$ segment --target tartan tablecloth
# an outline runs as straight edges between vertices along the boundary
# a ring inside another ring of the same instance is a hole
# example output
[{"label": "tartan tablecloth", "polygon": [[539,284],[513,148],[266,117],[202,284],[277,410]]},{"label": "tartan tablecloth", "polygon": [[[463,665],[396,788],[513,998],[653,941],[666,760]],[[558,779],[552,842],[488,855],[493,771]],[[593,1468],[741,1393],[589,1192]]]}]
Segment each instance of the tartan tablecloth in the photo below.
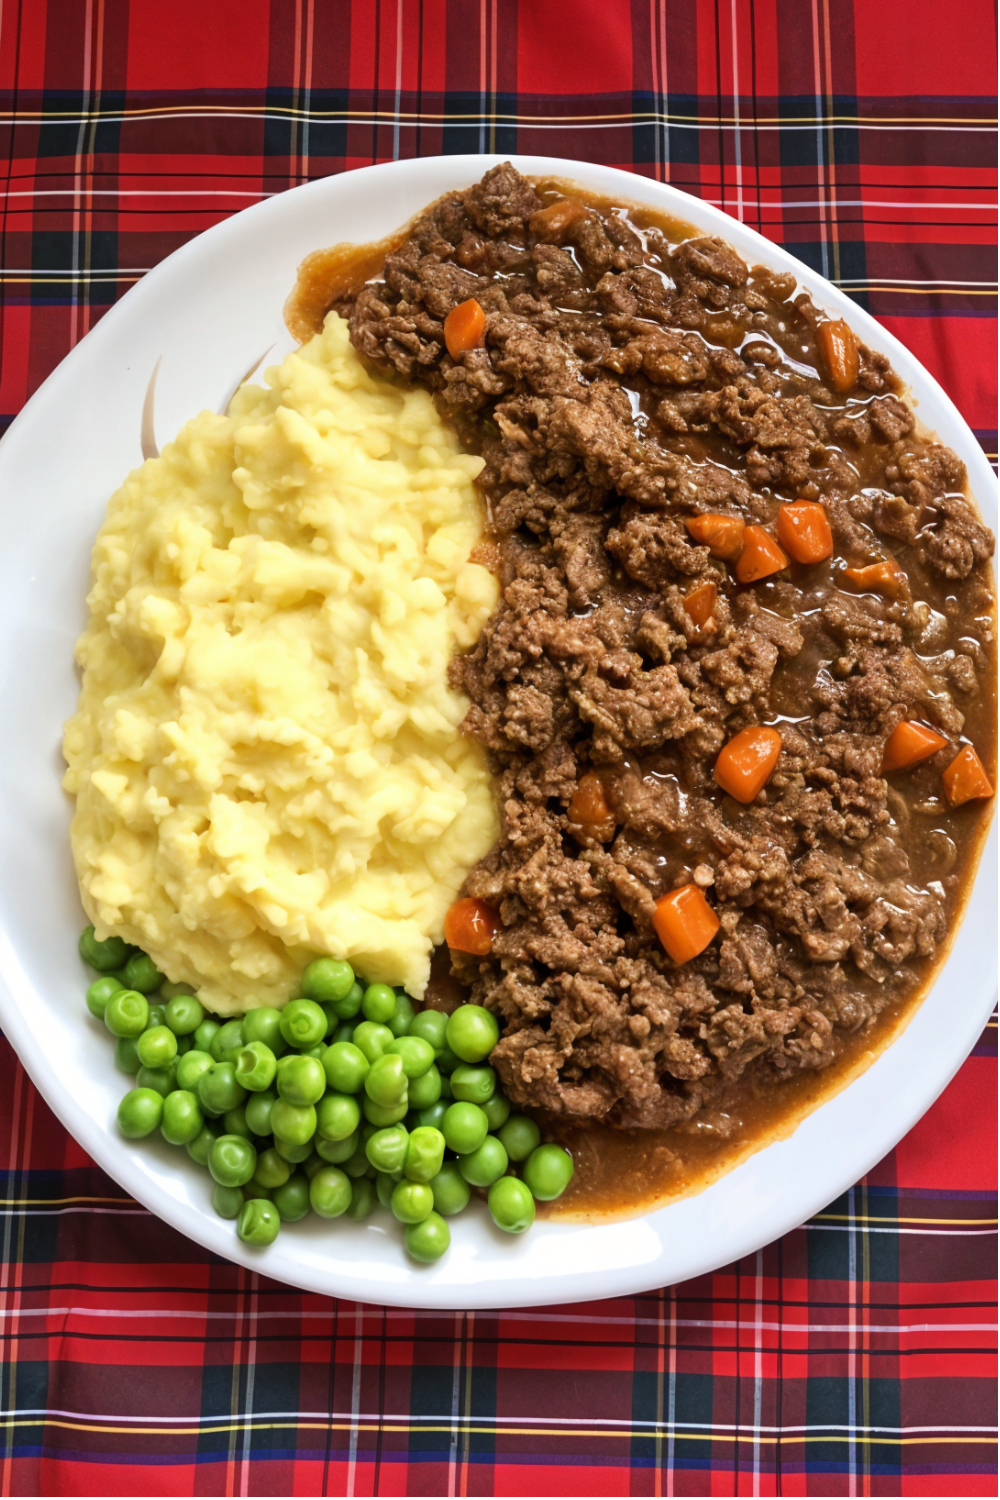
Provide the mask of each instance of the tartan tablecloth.
[{"label": "tartan tablecloth", "polygon": [[[0,1161],[4,1174],[0,1489],[5,1494],[995,1495],[995,1029],[916,1129],[852,1191],[784,1240],[710,1276],[634,1298],[544,1310],[444,1315],[361,1306],[298,1293],[204,1253],[125,1197],[83,1154],[42,1104],[9,1049],[0,1048]],[[994,19],[984,0],[324,0],[7,0],[0,13],[0,169],[5,177],[0,256],[0,409],[5,424],[68,350],[145,271],[194,234],[265,195],[373,161],[443,152],[528,151],[606,162],[682,187],[744,219],[837,282],[910,346],[951,393],[989,452],[996,452]]]}]

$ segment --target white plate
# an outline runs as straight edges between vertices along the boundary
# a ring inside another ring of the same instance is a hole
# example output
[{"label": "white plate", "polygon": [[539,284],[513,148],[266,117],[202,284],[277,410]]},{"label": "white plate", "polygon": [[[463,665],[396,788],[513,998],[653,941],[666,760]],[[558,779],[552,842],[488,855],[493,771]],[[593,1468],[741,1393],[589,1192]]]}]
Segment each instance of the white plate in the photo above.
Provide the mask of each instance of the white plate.
[{"label": "white plate", "polygon": [[[203,1246],[286,1283],[357,1300],[432,1308],[482,1308],[601,1298],[673,1283],[734,1260],[800,1224],[851,1185],[899,1140],[946,1085],[974,1044],[993,1004],[997,907],[995,825],[954,951],[937,983],[902,1037],[864,1074],[800,1125],[791,1138],[765,1149],[700,1194],[631,1221],[591,1226],[542,1222],[517,1240],[500,1234],[480,1208],[454,1222],[451,1252],[434,1267],[415,1266],[404,1255],[396,1226],[381,1217],[362,1225],[313,1221],[290,1227],[266,1251],[248,1251],[210,1208],[208,1176],[164,1144],[128,1144],[116,1133],[115,1111],[125,1083],[113,1066],[110,1037],[83,1007],[84,972],[75,947],[82,918],[68,846],[69,803],[60,789],[62,724],[76,703],[73,644],[84,623],[90,549],[109,496],[139,459],[140,417],[147,380],[162,355],[155,423],[162,443],[203,406],[219,409],[246,368],[272,344],[276,356],[292,346],[280,315],[301,258],[320,245],[383,237],[444,191],[471,185],[497,157],[457,156],[386,164],[315,182],[256,205],[195,239],[151,272],[108,313],[35,394],[0,446],[3,540],[0,562],[0,678],[3,708],[0,856],[0,1022],[44,1098],[91,1156],[134,1197]],[[522,172],[571,176],[598,191],[653,205],[729,240],[746,259],[793,271],[820,305],[847,318],[910,384],[924,421],[965,459],[978,505],[996,526],[994,477],[975,439],[949,399],[905,348],[829,283],[734,219],[672,188],[613,169],[551,158],[517,157]]]}]

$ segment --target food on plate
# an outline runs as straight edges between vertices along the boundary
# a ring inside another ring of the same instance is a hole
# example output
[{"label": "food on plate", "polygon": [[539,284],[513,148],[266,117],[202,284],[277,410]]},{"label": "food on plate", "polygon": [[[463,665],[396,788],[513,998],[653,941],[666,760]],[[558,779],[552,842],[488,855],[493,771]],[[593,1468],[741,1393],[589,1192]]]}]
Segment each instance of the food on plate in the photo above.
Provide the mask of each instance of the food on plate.
[{"label": "food on plate", "polygon": [[446,679],[451,656],[474,641],[498,594],[494,577],[470,556],[483,531],[482,505],[473,485],[483,460],[464,452],[424,389],[396,387],[368,373],[349,344],[346,325],[334,316],[319,335],[269,373],[266,387],[244,385],[225,416],[203,411],[163,453],[132,473],[111,501],[94,549],[90,620],[77,652],[84,675],[79,710],[66,727],[67,787],[78,798],[71,836],[84,905],[106,942],[134,942],[173,980],[191,983],[214,1012],[228,1014],[289,999],[310,953],[356,961],[372,977],[422,994],[445,914],[467,870],[496,840],[497,821],[484,751],[457,729],[469,703]]}]

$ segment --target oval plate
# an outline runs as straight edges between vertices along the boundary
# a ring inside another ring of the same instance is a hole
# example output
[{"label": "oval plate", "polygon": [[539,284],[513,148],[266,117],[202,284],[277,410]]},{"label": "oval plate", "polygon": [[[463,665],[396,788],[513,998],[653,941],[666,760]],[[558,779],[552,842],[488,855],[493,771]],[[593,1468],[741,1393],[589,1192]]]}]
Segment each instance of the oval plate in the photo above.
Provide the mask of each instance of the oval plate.
[{"label": "oval plate", "polygon": [[[470,185],[499,157],[455,156],[391,163],[333,177],[272,197],[202,234],[152,271],[103,317],[32,398],[0,446],[5,539],[0,560],[0,670],[4,708],[0,856],[0,1022],[41,1094],[80,1144],[127,1192],[202,1246],[276,1279],[321,1293],[384,1304],[465,1309],[544,1304],[629,1294],[690,1278],[743,1256],[797,1226],[853,1184],[901,1138],[944,1088],[977,1040],[995,996],[996,822],[953,952],[933,989],[899,1039],[859,1078],[809,1116],[789,1138],[766,1147],[701,1193],[628,1221],[595,1224],[541,1222],[520,1239],[500,1234],[480,1207],[454,1223],[451,1252],[432,1268],[410,1263],[391,1220],[330,1225],[314,1219],[285,1230],[271,1248],[250,1252],[211,1210],[208,1175],[162,1143],[129,1144],[116,1133],[115,1110],[124,1088],[106,1031],[83,1008],[84,970],[75,948],[82,915],[67,841],[71,807],[60,787],[62,725],[76,704],[73,645],[84,624],[90,552],[108,497],[139,462],[143,398],[153,367],[161,357],[155,422],[161,443],[202,408],[222,409],[242,373],[268,349],[276,359],[293,346],[281,318],[301,258],[319,246],[384,237],[445,191]],[[613,169],[553,158],[514,157],[521,172],[573,178],[598,192],[648,204],[729,240],[746,260],[792,271],[821,306],[847,318],[911,386],[922,420],[966,460],[973,492],[989,523],[996,525],[995,482],[982,451],[951,401],[903,345],[824,279],[729,216],[673,188]]]}]

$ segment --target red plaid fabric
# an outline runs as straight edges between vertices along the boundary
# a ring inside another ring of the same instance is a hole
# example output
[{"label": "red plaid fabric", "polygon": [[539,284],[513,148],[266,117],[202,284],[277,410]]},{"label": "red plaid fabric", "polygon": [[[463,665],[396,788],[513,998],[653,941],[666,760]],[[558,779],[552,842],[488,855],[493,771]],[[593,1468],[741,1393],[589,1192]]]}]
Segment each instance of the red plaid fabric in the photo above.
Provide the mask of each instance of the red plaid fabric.
[{"label": "red plaid fabric", "polygon": [[[8,1048],[0,1051],[3,1263],[0,1291],[0,1487],[5,1494],[995,1495],[995,1034],[993,1029],[925,1120],[867,1178],[802,1229],[731,1268],[633,1299],[543,1310],[444,1315],[360,1306],[297,1293],[205,1254],[133,1203],[80,1152],[40,1101]],[[484,0],[14,0],[0,11],[0,412],[7,423],[57,362],[135,280],[189,237],[264,195],[372,161],[443,152],[526,151],[606,162],[683,187],[751,223],[838,283],[907,343],[948,389],[991,454],[996,452],[994,14],[981,0]]]}]

